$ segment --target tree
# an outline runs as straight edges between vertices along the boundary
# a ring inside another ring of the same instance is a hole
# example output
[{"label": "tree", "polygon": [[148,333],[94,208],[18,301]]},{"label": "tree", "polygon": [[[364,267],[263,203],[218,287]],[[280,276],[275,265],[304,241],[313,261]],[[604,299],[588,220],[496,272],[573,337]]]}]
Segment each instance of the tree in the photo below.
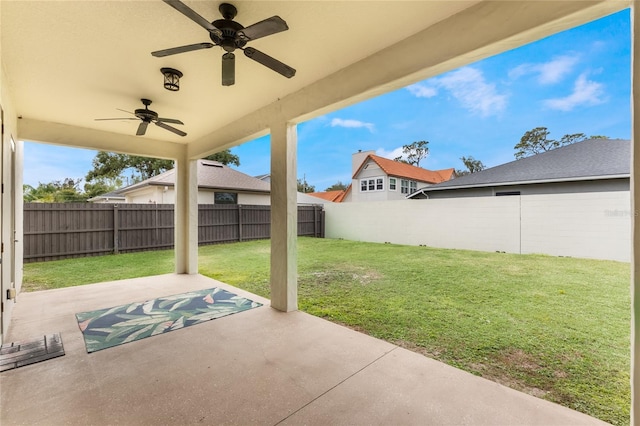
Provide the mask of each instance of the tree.
[{"label": "tree", "polygon": [[[523,135],[519,143],[514,146],[516,152],[514,155],[516,159],[524,158],[557,148],[563,146],[586,140],[587,136],[583,133],[569,134],[564,135],[560,140],[549,139],[548,136],[550,133],[546,127],[536,127]],[[599,135],[589,137],[592,139],[608,139],[608,137]]]},{"label": "tree", "polygon": [[478,172],[483,170],[487,167],[479,160],[474,159],[472,156],[466,157],[462,156],[460,159],[466,167],[466,170],[456,170],[456,176],[461,176]]},{"label": "tree", "polygon": [[297,179],[297,191],[299,192],[306,193],[310,193],[315,192],[315,186],[311,185],[309,185],[305,178],[301,179]]},{"label": "tree", "polygon": [[348,186],[340,181],[338,181],[338,182],[325,189],[325,191],[329,191],[346,190],[347,187]]},{"label": "tree", "polygon": [[[100,151],[92,161],[93,169],[88,172],[85,178],[88,183],[101,179],[125,179],[132,184],[160,174],[174,167],[173,160],[168,160],[127,155]],[[220,162],[226,165],[231,164],[238,166],[240,165],[240,160],[238,156],[232,153],[227,149],[206,157],[206,159]],[[123,173],[130,170],[131,174],[130,179],[124,177]]]},{"label": "tree", "polygon": [[94,182],[89,182],[85,183],[84,188],[84,192],[88,200],[89,199],[114,191],[122,186],[122,178],[116,178],[114,179],[110,178],[101,178],[93,180]]},{"label": "tree", "polygon": [[55,181],[48,183],[39,183],[36,188],[29,185],[23,185],[23,201],[28,202],[53,203],[78,202],[84,202],[89,198],[78,189],[82,179],[75,180],[71,178],[67,178],[62,181]]},{"label": "tree", "polygon": [[420,161],[427,157],[429,153],[428,141],[417,141],[407,145],[403,145],[402,150],[403,154],[400,156],[393,159],[396,161],[420,167]]},{"label": "tree", "polygon": [[85,178],[88,183],[102,179],[113,179],[122,178],[123,173],[129,169],[131,172],[131,179],[134,183],[140,181],[150,178],[170,169],[173,168],[173,161],[160,159],[150,158],[101,151],[96,154],[92,162],[93,169],[88,172]]},{"label": "tree", "polygon": [[205,157],[205,159],[219,162],[225,165],[232,164],[236,166],[240,166],[240,160],[238,155],[232,154],[230,150],[226,148],[226,150],[221,151]]}]

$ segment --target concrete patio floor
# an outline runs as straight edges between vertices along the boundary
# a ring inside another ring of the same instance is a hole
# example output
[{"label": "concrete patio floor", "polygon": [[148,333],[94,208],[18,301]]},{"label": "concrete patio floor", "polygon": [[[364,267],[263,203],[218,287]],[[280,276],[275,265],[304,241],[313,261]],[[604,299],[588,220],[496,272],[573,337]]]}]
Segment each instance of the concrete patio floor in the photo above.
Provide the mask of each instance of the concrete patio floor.
[{"label": "concrete patio floor", "polygon": [[[23,340],[57,332],[61,332],[66,356],[1,373],[1,425],[19,424],[142,424],[339,425],[428,425],[432,424],[535,425],[606,424],[594,418],[491,382],[396,346],[302,312],[280,313],[270,308],[266,299],[199,275],[178,275],[174,274],[20,294],[6,342]],[[74,313],[217,286],[263,303],[263,307],[87,355]]]}]

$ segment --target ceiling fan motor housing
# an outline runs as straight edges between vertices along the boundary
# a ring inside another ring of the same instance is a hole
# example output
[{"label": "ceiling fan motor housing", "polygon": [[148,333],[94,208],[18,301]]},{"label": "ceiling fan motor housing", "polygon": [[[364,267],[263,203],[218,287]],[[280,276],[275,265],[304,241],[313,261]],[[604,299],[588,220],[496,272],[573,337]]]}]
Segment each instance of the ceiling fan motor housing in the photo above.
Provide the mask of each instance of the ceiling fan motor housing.
[{"label": "ceiling fan motor housing", "polygon": [[151,103],[151,101],[147,99],[141,99],[142,103],[145,105],[145,109],[135,109],[135,116],[142,120],[146,122],[150,122],[157,119],[159,115],[154,111],[147,108]]},{"label": "ceiling fan motor housing", "polygon": [[211,22],[200,15],[180,0],[162,0],[167,4],[200,26],[207,30],[212,43],[206,42],[193,44],[155,51],[150,54],[156,57],[161,57],[219,46],[226,52],[222,57],[222,86],[229,86],[235,84],[235,56],[233,52],[238,49],[243,50],[245,56],[287,78],[293,77],[297,73],[295,69],[264,53],[252,47],[245,47],[248,42],[290,29],[287,24],[280,16],[275,15],[246,27],[233,20],[238,12],[234,5],[227,3],[220,4],[219,10],[223,18]]},{"label": "ceiling fan motor housing", "polygon": [[246,45],[246,41],[236,38],[236,33],[240,30],[244,29],[244,26],[234,21],[227,19],[222,19],[211,22],[215,27],[222,31],[222,37],[212,33],[209,34],[212,41],[216,44],[221,46],[226,52],[232,52],[237,48],[241,48]]}]

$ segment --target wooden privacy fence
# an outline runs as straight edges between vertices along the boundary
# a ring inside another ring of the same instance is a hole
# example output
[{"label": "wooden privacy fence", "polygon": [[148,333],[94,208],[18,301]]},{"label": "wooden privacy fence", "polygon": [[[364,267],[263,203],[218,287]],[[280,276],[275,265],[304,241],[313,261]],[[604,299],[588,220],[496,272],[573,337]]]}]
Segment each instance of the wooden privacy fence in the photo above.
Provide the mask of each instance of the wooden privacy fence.
[{"label": "wooden privacy fence", "polygon": [[[24,263],[139,251],[174,248],[174,206],[166,204],[100,204],[78,203],[24,203]],[[200,245],[270,238],[270,205],[199,205],[198,218],[198,241]],[[298,206],[298,236],[324,237],[324,214],[322,206]]]}]

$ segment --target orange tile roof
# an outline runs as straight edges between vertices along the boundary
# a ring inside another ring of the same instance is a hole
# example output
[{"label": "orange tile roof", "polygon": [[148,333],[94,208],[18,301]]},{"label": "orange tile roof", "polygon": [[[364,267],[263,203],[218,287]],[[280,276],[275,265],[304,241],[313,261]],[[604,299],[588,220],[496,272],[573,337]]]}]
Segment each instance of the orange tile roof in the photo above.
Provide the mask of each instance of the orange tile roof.
[{"label": "orange tile roof", "polygon": [[334,201],[335,202],[343,202],[344,199],[348,193],[349,192],[351,191],[352,187],[352,186],[350,183],[347,188],[343,191],[342,190],[342,194],[337,197]]},{"label": "orange tile roof", "polygon": [[397,177],[410,179],[422,182],[434,184],[450,180],[454,173],[454,169],[445,169],[437,171],[433,171],[381,157],[373,154],[369,154],[358,170],[354,175],[354,179],[357,176],[368,159],[373,160],[387,175]]},{"label": "orange tile roof", "polygon": [[344,190],[340,190],[320,192],[310,193],[306,194],[313,196],[326,200],[338,203],[342,202],[347,194],[351,189],[351,184]]},{"label": "orange tile roof", "polygon": [[453,168],[449,168],[451,169],[444,169],[435,171],[442,176],[444,182],[452,179],[455,175],[455,169]]},{"label": "orange tile roof", "polygon": [[343,190],[336,190],[332,191],[318,192],[313,193],[309,193],[306,195],[309,195],[320,198],[325,200],[334,202],[339,198],[343,198],[344,196],[345,191]]}]

